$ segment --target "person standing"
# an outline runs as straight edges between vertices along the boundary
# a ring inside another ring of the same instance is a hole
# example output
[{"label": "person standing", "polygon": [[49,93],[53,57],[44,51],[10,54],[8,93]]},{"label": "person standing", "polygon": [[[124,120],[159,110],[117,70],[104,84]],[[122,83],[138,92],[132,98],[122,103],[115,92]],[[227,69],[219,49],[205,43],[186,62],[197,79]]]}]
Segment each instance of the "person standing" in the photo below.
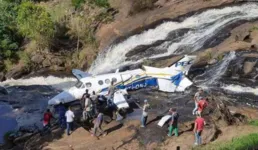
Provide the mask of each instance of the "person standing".
[{"label": "person standing", "polygon": [[198,101],[198,109],[197,113],[201,116],[204,109],[207,107],[208,103],[207,100],[209,99],[202,98],[202,99]]},{"label": "person standing", "polygon": [[83,113],[83,120],[86,121],[89,117],[90,119],[92,107],[92,102],[90,98],[90,95],[87,95],[85,101],[85,107]]},{"label": "person standing", "polygon": [[56,106],[56,111],[58,114],[58,121],[61,128],[65,128],[66,126],[66,118],[65,117],[66,109],[63,103],[61,102],[60,104]]},{"label": "person standing", "polygon": [[70,108],[69,106],[68,111],[66,111],[65,116],[66,116],[67,128],[67,135],[69,136],[70,135],[70,131],[73,131],[73,126],[74,116],[75,118],[73,111],[71,110],[71,106]]},{"label": "person standing", "polygon": [[201,145],[202,143],[201,135],[204,128],[205,123],[204,118],[201,117],[200,114],[197,114],[197,117],[195,121],[194,129],[195,139],[195,143],[193,144],[197,145]]},{"label": "person standing", "polygon": [[113,101],[112,103],[114,96],[115,90],[114,81],[111,81],[111,85],[108,89],[108,93],[107,98],[108,96],[107,101],[107,105],[109,106],[113,104]]},{"label": "person standing", "polygon": [[53,117],[52,112],[51,114],[50,109],[47,109],[43,116],[43,126],[46,127],[51,127],[51,126],[50,122]]},{"label": "person standing", "polygon": [[194,96],[195,108],[194,108],[192,113],[194,114],[192,115],[195,115],[197,110],[198,110],[198,101],[203,97],[201,97],[203,93],[203,89],[201,88],[199,88],[198,91]]},{"label": "person standing", "polygon": [[147,100],[144,100],[143,111],[141,121],[141,127],[145,127],[147,122],[148,114],[148,110],[150,106]]},{"label": "person standing", "polygon": [[100,132],[101,135],[105,136],[107,134],[105,133],[104,132],[101,127],[102,126],[103,118],[103,113],[99,112],[97,117],[94,122],[94,126],[92,134],[92,136],[96,136],[96,133],[97,131]]},{"label": "person standing", "polygon": [[172,135],[173,130],[174,132],[176,137],[178,137],[178,121],[179,115],[176,110],[177,109],[174,108],[170,109],[170,111],[172,114],[171,120],[169,124],[169,131],[168,136],[171,137]]},{"label": "person standing", "polygon": [[85,101],[87,96],[91,97],[90,96],[88,89],[86,89],[85,92],[82,97],[80,103],[81,101],[81,106],[83,110],[85,107]]},{"label": "person standing", "polygon": [[93,91],[91,97],[90,97],[92,101],[92,113],[91,111],[92,115],[92,116],[96,116],[97,115],[97,111],[98,99],[98,95],[96,95],[95,91]]}]

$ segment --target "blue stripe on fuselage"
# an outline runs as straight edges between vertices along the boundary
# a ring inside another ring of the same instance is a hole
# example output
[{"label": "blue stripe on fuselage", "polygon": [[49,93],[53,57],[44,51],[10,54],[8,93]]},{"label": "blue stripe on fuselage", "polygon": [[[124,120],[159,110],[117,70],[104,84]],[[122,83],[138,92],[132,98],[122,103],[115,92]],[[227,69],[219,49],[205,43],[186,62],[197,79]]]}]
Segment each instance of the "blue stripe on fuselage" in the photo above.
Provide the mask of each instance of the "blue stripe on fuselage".
[{"label": "blue stripe on fuselage", "polygon": [[[135,90],[148,87],[153,86],[158,86],[157,79],[158,78],[145,78],[143,79],[134,81],[128,84],[124,85],[120,84],[115,87],[118,89],[134,90]],[[103,92],[104,92],[108,90],[108,88],[105,88],[100,91]]]}]

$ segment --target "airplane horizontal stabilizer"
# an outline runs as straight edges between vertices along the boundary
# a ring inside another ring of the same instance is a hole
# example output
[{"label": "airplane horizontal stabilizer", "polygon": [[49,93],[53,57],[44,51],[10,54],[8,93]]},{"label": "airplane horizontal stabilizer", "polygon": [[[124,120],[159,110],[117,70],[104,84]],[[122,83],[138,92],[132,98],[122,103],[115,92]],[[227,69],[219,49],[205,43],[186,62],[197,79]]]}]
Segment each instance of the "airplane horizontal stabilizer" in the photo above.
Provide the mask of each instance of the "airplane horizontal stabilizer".
[{"label": "airplane horizontal stabilizer", "polygon": [[79,80],[83,78],[93,76],[90,74],[77,69],[73,69],[72,72],[75,77]]}]

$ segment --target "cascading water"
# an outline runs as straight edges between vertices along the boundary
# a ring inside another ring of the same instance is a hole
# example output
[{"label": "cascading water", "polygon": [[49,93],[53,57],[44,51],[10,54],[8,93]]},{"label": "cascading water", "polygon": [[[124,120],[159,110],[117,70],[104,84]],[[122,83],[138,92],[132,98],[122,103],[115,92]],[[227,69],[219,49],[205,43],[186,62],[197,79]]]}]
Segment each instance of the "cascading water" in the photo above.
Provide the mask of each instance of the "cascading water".
[{"label": "cascading water", "polygon": [[[90,73],[96,74],[110,71],[126,65],[130,65],[142,62],[144,59],[149,58],[153,59],[165,57],[174,54],[188,54],[204,47],[207,43],[212,38],[226,27],[236,22],[243,20],[250,20],[258,18],[258,4],[249,3],[239,6],[227,7],[220,9],[211,9],[199,14],[187,18],[181,22],[168,21],[161,24],[154,29],[150,29],[139,34],[130,37],[122,42],[115,45],[111,45],[107,50],[102,52],[95,61],[89,70]],[[4,82],[0,82],[0,86],[6,87],[9,93],[8,96],[0,94],[0,101],[11,103],[14,108],[10,114],[15,114],[18,126],[24,126],[36,123],[41,124],[40,120],[43,112],[47,106],[47,101],[61,90],[65,90],[73,86],[76,80],[75,78],[61,78],[51,76],[47,77],[35,77],[27,79],[21,79],[15,80],[11,79]],[[236,56],[234,52],[230,52],[220,63],[215,64],[210,70],[208,69],[205,73],[194,78],[194,81],[197,86],[210,86],[216,84],[221,77],[226,71],[231,61],[235,59]],[[234,85],[224,85],[221,89],[242,92],[243,88],[247,92],[251,91],[251,92],[258,96],[256,88],[241,87]],[[145,46],[145,48],[139,50],[135,51],[138,46]],[[180,98],[180,95],[174,94],[175,99]]]},{"label": "cascading water", "polygon": [[[161,24],[154,29],[147,30],[140,34],[132,36],[122,42],[115,45],[111,45],[107,50],[99,54],[99,55],[89,70],[90,73],[96,74],[105,72],[113,70],[126,65],[129,65],[141,62],[147,58],[160,58],[174,54],[178,54],[189,53],[193,52],[202,48],[206,41],[208,40],[226,26],[241,20],[249,20],[253,19],[258,18],[258,4],[245,4],[241,6],[228,7],[221,9],[212,9],[196,15],[190,17],[181,22],[177,22],[169,21]],[[138,60],[131,60],[126,57],[127,52],[128,53],[138,46],[145,45],[150,45],[161,40],[165,40],[159,44],[161,45],[154,47],[155,52],[151,53],[155,55],[144,56],[138,57]],[[189,31],[181,36],[182,37],[177,37],[178,41],[173,41],[173,39],[169,39],[169,34],[172,32],[183,30],[181,29],[189,29]],[[164,54],[164,48],[166,52]]]},{"label": "cascading water", "polygon": [[0,82],[0,86],[6,86],[4,87],[11,86],[20,86],[20,85],[24,86],[31,85],[42,85],[51,86],[56,89],[61,90],[66,90],[73,86],[77,80],[74,78],[66,77],[62,78],[51,76],[47,76],[49,77],[34,77],[26,79],[16,79],[18,80],[13,79],[9,79],[3,82]]},{"label": "cascading water", "polygon": [[225,56],[222,61],[216,64],[211,68],[207,70],[204,74],[198,75],[200,76],[195,77],[194,82],[196,84],[201,87],[206,88],[208,86],[210,86],[216,84],[218,79],[225,73],[228,68],[228,66],[232,60],[236,58],[236,56],[235,52],[231,52]]}]

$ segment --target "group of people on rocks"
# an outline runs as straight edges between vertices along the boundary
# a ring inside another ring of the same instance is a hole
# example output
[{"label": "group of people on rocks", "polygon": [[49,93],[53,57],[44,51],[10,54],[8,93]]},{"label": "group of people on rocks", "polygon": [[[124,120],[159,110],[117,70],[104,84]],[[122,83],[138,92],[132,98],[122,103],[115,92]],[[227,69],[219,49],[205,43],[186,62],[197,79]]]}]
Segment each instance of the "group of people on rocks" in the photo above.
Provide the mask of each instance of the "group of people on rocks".
[{"label": "group of people on rocks", "polygon": [[[204,128],[205,123],[206,124],[204,119],[202,116],[203,110],[207,107],[208,103],[208,99],[203,96],[204,91],[203,90],[202,88],[199,88],[195,95],[193,99],[195,103],[195,107],[192,112],[193,115],[196,115],[196,119],[194,124],[194,128],[195,142],[194,144],[196,145],[200,145],[202,144],[202,140],[201,135]],[[169,115],[171,115],[171,117],[169,121],[168,136],[171,137],[174,131],[174,134],[177,138],[179,134],[178,130],[178,124],[179,114],[176,109],[177,108],[170,108],[169,111]],[[142,110],[143,110],[142,114],[141,123],[141,127],[145,127],[146,125],[147,120],[148,116],[148,110],[150,106],[147,100],[144,100],[144,104]]]},{"label": "group of people on rocks", "polygon": [[[84,122],[88,121],[93,120],[94,125],[92,131],[91,130],[92,136],[96,136],[97,132],[104,136],[107,134],[102,130],[101,126],[103,121],[103,109],[97,108],[100,102],[99,99],[105,99],[105,97],[96,95],[95,91],[93,91],[91,95],[87,89],[86,90],[82,97],[80,101],[83,112],[82,113],[82,121]],[[66,128],[67,132],[67,135],[70,135],[73,130],[74,122],[73,124],[75,117],[74,113],[71,108],[72,107],[68,107],[68,110],[66,110],[65,104],[61,103],[59,105],[55,106],[55,110],[54,111],[58,113],[58,122],[61,128]],[[105,105],[112,110],[113,109],[114,109],[113,97],[115,92],[115,89],[114,82],[111,82],[111,85],[108,90],[107,102]],[[43,123],[44,129],[49,129],[51,126],[50,122],[52,118],[54,118],[50,110],[51,109],[47,109],[43,116]]]},{"label": "group of people on rocks", "polygon": [[[87,89],[84,95],[82,96],[81,103],[83,111],[82,116],[83,121],[90,120],[88,119],[93,119],[94,126],[91,132],[93,137],[95,136],[98,131],[100,134],[105,136],[106,134],[101,127],[103,120],[103,110],[97,108],[98,103],[100,98],[105,98],[97,96],[94,90],[91,95]],[[203,97],[203,89],[199,88],[197,93],[195,94],[193,99],[195,103],[195,107],[192,112],[192,114],[197,116],[195,122],[194,127],[195,141],[194,145],[201,145],[202,142],[201,137],[202,132],[204,128],[205,122],[202,117],[202,113],[208,104],[207,101],[208,99]],[[70,135],[73,128],[73,124],[75,116],[70,106],[67,111],[66,108],[62,103],[57,106],[55,111],[58,112],[58,121],[61,128],[66,128],[67,132],[67,135]],[[168,134],[167,134],[170,138],[174,132],[175,137],[179,136],[178,122],[179,118],[179,114],[175,108],[170,108],[169,113],[171,116],[169,123]],[[144,104],[142,108],[141,127],[146,127],[148,116],[148,112],[150,108],[150,103],[149,105],[148,100],[144,100]],[[111,82],[111,85],[108,90],[107,100],[106,107],[110,108],[114,107],[113,100],[114,95],[115,91],[115,87],[113,82]],[[44,127],[50,127],[50,119],[54,117],[48,108],[44,115],[43,122]]]}]

